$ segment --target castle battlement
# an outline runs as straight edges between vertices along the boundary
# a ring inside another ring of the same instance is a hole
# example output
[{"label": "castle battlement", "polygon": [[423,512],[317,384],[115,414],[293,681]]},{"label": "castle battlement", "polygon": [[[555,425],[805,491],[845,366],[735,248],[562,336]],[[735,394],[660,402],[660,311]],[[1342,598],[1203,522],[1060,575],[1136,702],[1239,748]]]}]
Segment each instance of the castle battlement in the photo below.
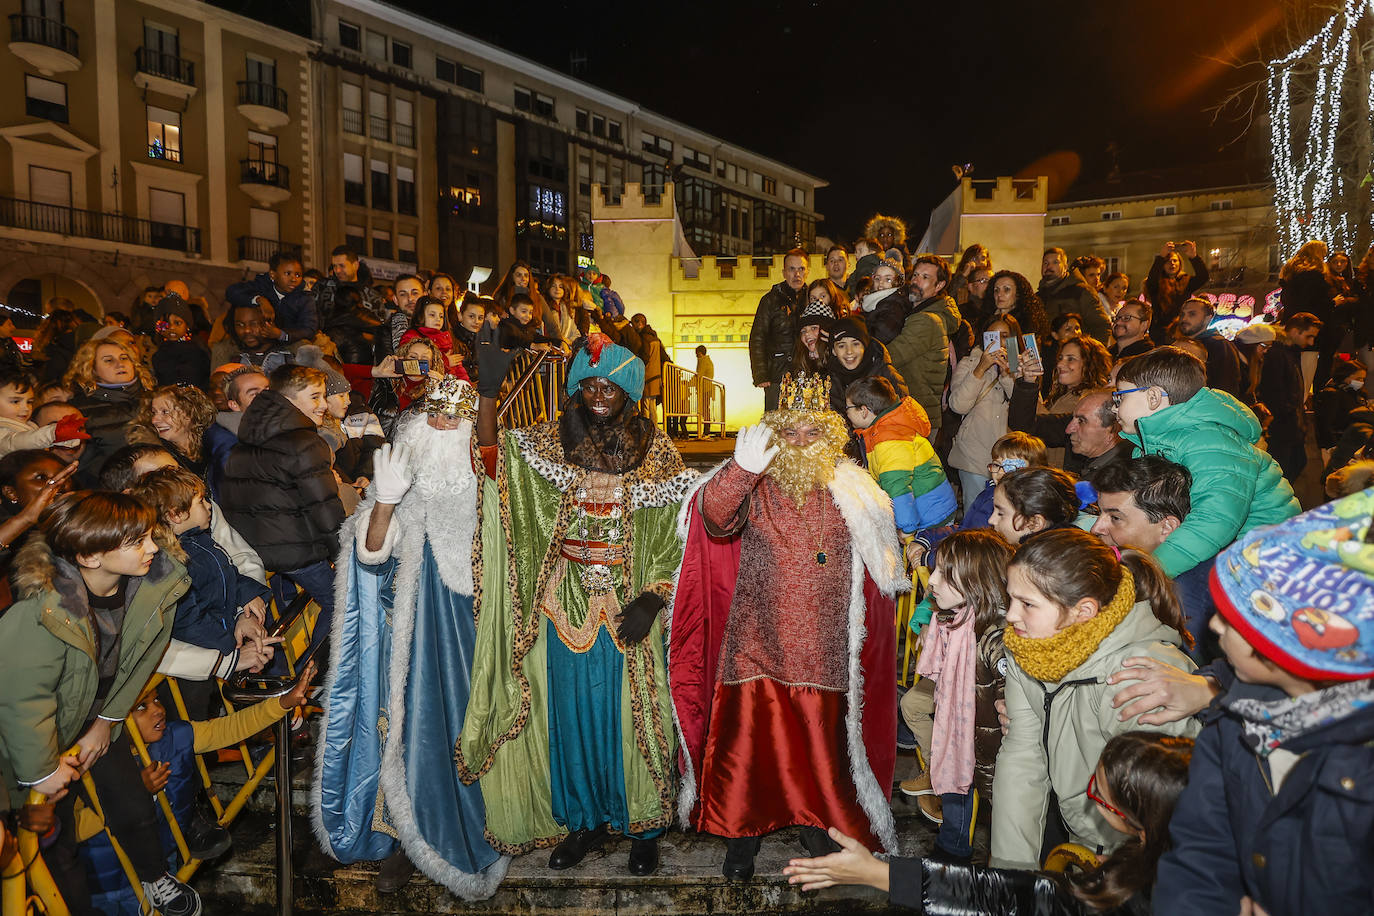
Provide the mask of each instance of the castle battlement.
[{"label": "castle battlement", "polygon": [[[672,284],[675,291],[684,286],[699,290],[738,291],[757,290],[761,292],[782,280],[784,253],[770,256],[707,256],[695,258],[672,258]],[[808,281],[825,276],[824,255],[810,254]]]},{"label": "castle battlement", "polygon": [[978,214],[982,213],[1005,214],[1044,213],[1048,205],[1048,179],[1044,177],[1020,179],[1003,176],[994,179],[974,179],[966,177],[962,179],[962,213],[967,214]]},{"label": "castle battlement", "polygon": [[640,182],[627,182],[618,198],[608,199],[600,184],[591,184],[592,220],[672,220],[675,215],[674,183],[666,182],[660,194],[645,195]]}]

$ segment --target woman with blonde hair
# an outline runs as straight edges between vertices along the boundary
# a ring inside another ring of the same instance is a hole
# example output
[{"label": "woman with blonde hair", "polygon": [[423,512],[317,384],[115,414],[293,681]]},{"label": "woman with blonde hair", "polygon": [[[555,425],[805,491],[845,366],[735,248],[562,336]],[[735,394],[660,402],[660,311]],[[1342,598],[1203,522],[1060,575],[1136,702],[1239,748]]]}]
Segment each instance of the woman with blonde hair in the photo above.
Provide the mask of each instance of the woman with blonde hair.
[{"label": "woman with blonde hair", "polygon": [[92,485],[107,456],[133,441],[152,442],[156,437],[150,430],[135,423],[154,385],[152,374],[133,345],[127,343],[117,333],[98,339],[94,338],[79,347],[62,381],[73,394],[71,402],[87,419],[86,431],[92,436],[80,458],[79,478],[83,485]]},{"label": "woman with blonde hair", "polygon": [[1329,379],[1334,355],[1347,328],[1335,309],[1339,282],[1328,266],[1328,247],[1324,241],[1313,240],[1302,245],[1295,255],[1284,264],[1280,272],[1281,319],[1304,312],[1314,315],[1322,324],[1316,342],[1317,354],[1313,370],[1310,355],[1304,357],[1304,375],[1312,371],[1311,389],[1319,392]]},{"label": "woman with blonde hair", "polygon": [[205,435],[214,426],[216,415],[214,404],[206,394],[199,389],[181,385],[166,385],[153,390],[150,397],[144,401],[137,419],[138,426],[152,431],[182,467],[193,472],[203,480],[208,480],[208,449]]}]

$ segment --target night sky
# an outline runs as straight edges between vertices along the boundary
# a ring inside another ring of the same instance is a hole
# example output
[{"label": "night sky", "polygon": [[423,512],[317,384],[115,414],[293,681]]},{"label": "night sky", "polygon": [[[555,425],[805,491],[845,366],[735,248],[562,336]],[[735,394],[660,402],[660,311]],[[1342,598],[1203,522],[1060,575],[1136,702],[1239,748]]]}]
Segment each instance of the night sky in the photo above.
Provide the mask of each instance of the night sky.
[{"label": "night sky", "polygon": [[[962,6],[908,0],[877,4],[845,0],[747,0],[674,4],[591,2],[458,3],[452,0],[389,1],[565,72],[574,53],[587,59],[579,77],[668,116],[829,180],[818,196],[822,234],[851,241],[874,210],[900,214],[919,238],[932,209],[956,184],[951,165],[971,163],[976,177],[1035,173],[1042,157],[1052,157],[1054,175],[1100,180],[1115,163],[1123,171],[1265,156],[1261,129],[1235,143],[1237,124],[1211,125],[1208,109],[1234,85],[1262,77],[1262,67],[1237,70],[1215,60],[1229,53],[1254,60],[1256,35],[1272,43],[1280,0],[971,0]],[[1058,198],[1067,182],[1058,179],[1050,190]]]}]

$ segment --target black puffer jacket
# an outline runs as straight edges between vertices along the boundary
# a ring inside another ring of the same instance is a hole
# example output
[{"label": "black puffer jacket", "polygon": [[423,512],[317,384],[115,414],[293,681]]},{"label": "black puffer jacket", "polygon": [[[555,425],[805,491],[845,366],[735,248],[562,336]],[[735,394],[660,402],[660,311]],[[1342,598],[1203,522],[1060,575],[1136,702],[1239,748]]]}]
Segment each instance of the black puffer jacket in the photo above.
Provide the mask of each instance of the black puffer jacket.
[{"label": "black puffer jacket", "polygon": [[889,899],[892,904],[911,908],[932,916],[999,916],[1010,913],[1032,913],[1038,916],[1149,916],[1151,899],[1147,893],[1138,893],[1120,905],[1106,910],[1097,910],[1075,897],[1064,882],[1044,873],[958,864],[948,864],[925,858],[893,857],[890,861]]},{"label": "black puffer jacket", "polygon": [[337,532],[345,516],[333,472],[331,451],[310,419],[280,394],[271,390],[260,393],[245,412],[239,428],[238,441],[228,456],[219,492],[227,519],[262,557],[267,570],[290,571],[332,558],[337,549]]},{"label": "black puffer jacket", "polygon": [[[77,387],[71,402],[87,418],[86,430],[91,436],[79,460],[79,478],[82,486],[93,486],[106,459],[114,452],[133,441],[149,442],[156,441],[154,434],[134,424],[146,393],[141,383],[136,381],[123,388],[97,387],[88,393]],[[135,430],[141,431],[143,435],[129,436]]]},{"label": "black puffer jacket", "polygon": [[797,334],[795,320],[805,300],[806,286],[794,292],[785,282],[778,282],[760,300],[750,333],[749,350],[753,382],[757,384],[765,382],[776,383],[789,371]]}]

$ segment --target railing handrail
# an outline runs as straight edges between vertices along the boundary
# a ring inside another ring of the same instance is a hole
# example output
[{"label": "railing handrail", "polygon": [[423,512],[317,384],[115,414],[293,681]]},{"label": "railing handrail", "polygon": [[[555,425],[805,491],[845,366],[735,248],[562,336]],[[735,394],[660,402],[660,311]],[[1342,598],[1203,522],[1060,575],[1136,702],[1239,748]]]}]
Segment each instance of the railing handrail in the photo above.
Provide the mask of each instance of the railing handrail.
[{"label": "railing handrail", "polygon": [[251,157],[247,157],[240,160],[241,172],[240,182],[272,185],[285,189],[289,189],[289,167],[274,160]]},{"label": "railing handrail", "polygon": [[725,401],[725,389],[723,384],[712,378],[704,377],[675,363],[665,362],[663,366],[662,391],[662,421],[660,426],[666,430],[669,417],[697,423],[697,437],[701,438],[708,432],[710,427],[718,425],[724,435]]},{"label": "railing handrail", "polygon": [[41,44],[61,50],[74,56],[78,56],[78,39],[75,30],[65,24],[62,20],[23,13],[16,13],[9,16],[11,27],[11,41]]},{"label": "railing handrail", "polygon": [[270,107],[282,112],[287,112],[287,94],[285,90],[274,83],[270,83],[254,80],[238,80],[237,84],[239,91],[239,105],[249,104]]},{"label": "railing handrail", "polygon": [[135,50],[136,66],[138,71],[169,79],[189,85],[194,85],[194,62],[176,54],[158,50],[143,45]]},{"label": "railing handrail", "polygon": [[[89,238],[199,254],[201,250],[200,231],[198,227],[181,224],[170,224],[113,213],[81,209],[8,197],[0,197],[0,224],[32,231],[51,232],[70,237]],[[159,233],[165,233],[168,228],[183,230],[184,242],[174,245],[158,244]]]}]

